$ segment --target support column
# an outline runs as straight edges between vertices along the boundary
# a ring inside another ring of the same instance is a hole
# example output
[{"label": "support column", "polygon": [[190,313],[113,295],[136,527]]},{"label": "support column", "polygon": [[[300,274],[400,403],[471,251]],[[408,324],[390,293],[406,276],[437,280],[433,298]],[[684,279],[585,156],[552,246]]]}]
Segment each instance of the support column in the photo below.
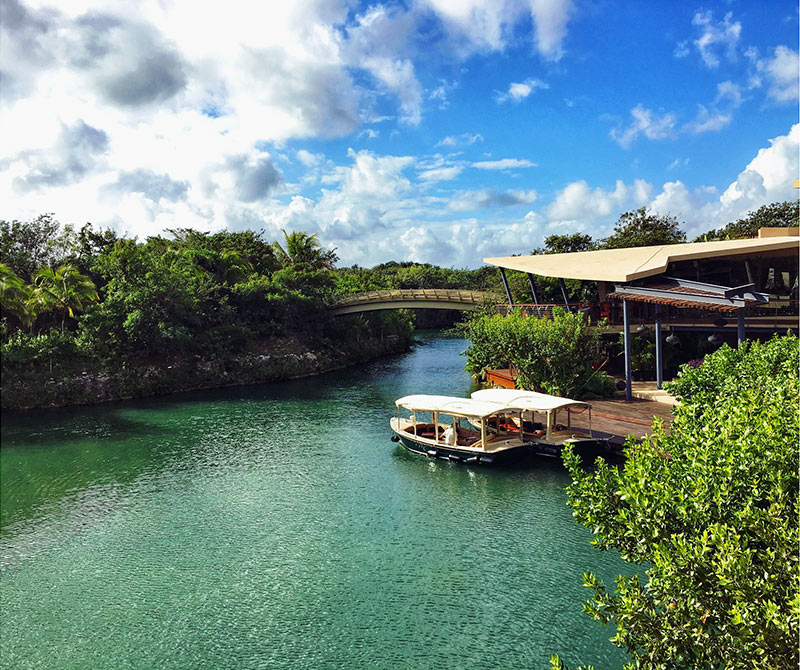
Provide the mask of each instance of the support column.
[{"label": "support column", "polygon": [[535,305],[538,305],[539,303],[536,292],[533,277],[531,273],[527,273],[528,280],[533,300]]},{"label": "support column", "polygon": [[566,287],[563,278],[559,278],[559,283],[562,294],[565,304],[565,308],[567,312],[571,312],[569,302],[566,291]]},{"label": "support column", "polygon": [[741,347],[745,340],[745,327],[744,308],[737,310],[737,336],[738,346]]},{"label": "support column", "polygon": [[624,361],[626,385],[626,401],[632,401],[632,370],[631,353],[629,309],[628,300],[622,300],[623,312],[624,353]]},{"label": "support column", "polygon": [[663,359],[662,336],[661,310],[659,304],[655,304],[655,345],[656,367],[656,373],[657,389],[662,389],[663,379]]},{"label": "support column", "polygon": [[504,268],[500,267],[500,271],[501,277],[507,297],[508,303],[510,307],[513,305],[513,301],[510,289],[504,269]]}]

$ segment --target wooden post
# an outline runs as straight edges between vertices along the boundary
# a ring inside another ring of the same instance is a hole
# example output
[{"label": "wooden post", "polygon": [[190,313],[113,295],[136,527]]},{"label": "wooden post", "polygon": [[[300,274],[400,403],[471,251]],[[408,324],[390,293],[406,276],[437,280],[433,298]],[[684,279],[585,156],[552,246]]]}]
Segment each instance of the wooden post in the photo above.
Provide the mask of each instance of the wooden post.
[{"label": "wooden post", "polygon": [[628,300],[622,300],[623,312],[624,353],[625,378],[626,382],[626,401],[632,401],[632,368],[631,353],[630,330],[630,321]]},{"label": "wooden post", "polygon": [[503,283],[507,298],[509,306],[513,306],[513,301],[506,275],[504,271],[504,268],[500,267],[500,271],[501,277]]},{"label": "wooden post", "polygon": [[657,389],[662,389],[663,379],[663,358],[661,322],[661,314],[660,305],[656,304],[655,307],[655,344]]},{"label": "wooden post", "polygon": [[536,292],[533,277],[531,273],[527,273],[528,280],[533,300],[535,305],[538,305],[539,303]]},{"label": "wooden post", "polygon": [[737,312],[737,335],[738,347],[742,347],[745,340],[745,326],[744,309],[740,308]]}]

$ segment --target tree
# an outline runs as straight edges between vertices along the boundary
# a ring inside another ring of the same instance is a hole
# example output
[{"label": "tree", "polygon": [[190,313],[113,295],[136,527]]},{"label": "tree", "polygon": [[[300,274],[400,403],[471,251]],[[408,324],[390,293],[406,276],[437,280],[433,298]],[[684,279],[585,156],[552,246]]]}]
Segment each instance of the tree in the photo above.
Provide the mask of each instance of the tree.
[{"label": "tree", "polygon": [[[582,471],[577,456],[567,449],[564,459],[573,481],[568,488],[568,499],[576,520],[594,531],[593,543],[602,550],[616,549],[626,561],[641,566],[639,575],[617,578],[613,594],[591,573],[584,574],[584,584],[595,593],[583,609],[602,624],[614,622],[618,631],[611,641],[632,655],[627,669],[797,668],[800,597],[798,590],[798,391],[798,337],[788,336],[764,343],[752,342],[737,350],[724,346],[708,356],[699,368],[684,366],[679,379],[668,387],[680,400],[669,434],[659,426],[640,446],[629,442],[625,465],[620,471],[598,460],[596,472]],[[553,667],[566,667],[556,659]]]},{"label": "tree", "polygon": [[11,314],[21,323],[30,326],[35,318],[31,303],[31,290],[13,270],[4,263],[0,263],[0,307],[2,311]]},{"label": "tree", "polygon": [[274,243],[276,252],[284,265],[302,265],[311,270],[332,269],[338,259],[334,250],[327,250],[322,248],[316,234],[310,234],[300,231],[288,233],[284,230],[284,244]]},{"label": "tree", "polygon": [[719,230],[714,229],[698,237],[693,241],[705,241],[735,239],[751,237],[756,237],[760,228],[767,227],[794,227],[800,225],[800,203],[794,201],[778,202],[762,206],[754,212],[750,212],[744,217],[728,224]]},{"label": "tree", "polygon": [[31,282],[35,273],[40,267],[48,265],[53,267],[64,263],[74,251],[76,238],[73,228],[68,225],[62,227],[52,214],[43,214],[27,222],[0,220],[0,262],[5,263],[25,281]]},{"label": "tree", "polygon": [[94,284],[87,276],[81,274],[73,265],[62,265],[55,270],[46,266],[39,269],[35,276],[36,289],[33,294],[33,298],[43,311],[55,310],[61,313],[61,330],[63,333],[66,315],[74,318],[76,312],[84,310],[87,303],[100,300]]},{"label": "tree", "polygon": [[645,207],[636,210],[627,212],[621,215],[612,235],[600,241],[600,248],[610,249],[645,246],[666,245],[685,242],[685,233],[681,231],[677,219],[669,215],[662,215],[648,214]]},{"label": "tree", "polygon": [[546,237],[544,241],[544,248],[536,250],[532,253],[550,254],[571,253],[590,250],[594,248],[594,243],[591,236],[587,234],[577,233],[561,235],[556,234]]}]

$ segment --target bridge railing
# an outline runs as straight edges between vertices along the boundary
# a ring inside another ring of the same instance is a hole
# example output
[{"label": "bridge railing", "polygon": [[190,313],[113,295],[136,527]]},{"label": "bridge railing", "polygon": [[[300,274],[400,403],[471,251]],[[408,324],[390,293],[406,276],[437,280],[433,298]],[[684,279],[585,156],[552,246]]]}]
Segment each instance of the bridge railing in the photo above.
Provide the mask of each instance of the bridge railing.
[{"label": "bridge railing", "polygon": [[501,297],[487,292],[452,289],[388,289],[372,291],[344,296],[335,302],[332,306],[354,305],[388,301],[408,301],[455,302],[477,304],[481,304],[487,300],[493,301]]}]

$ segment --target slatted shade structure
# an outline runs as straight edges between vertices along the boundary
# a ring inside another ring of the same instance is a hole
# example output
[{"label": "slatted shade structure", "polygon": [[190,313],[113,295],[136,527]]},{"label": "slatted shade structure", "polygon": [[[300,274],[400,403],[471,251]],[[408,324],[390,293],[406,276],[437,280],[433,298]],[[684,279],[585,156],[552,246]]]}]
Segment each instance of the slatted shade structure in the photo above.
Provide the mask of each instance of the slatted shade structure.
[{"label": "slatted shade structure", "polygon": [[737,287],[727,287],[704,283],[666,277],[661,277],[655,280],[632,284],[616,285],[614,292],[607,294],[608,299],[627,300],[680,308],[699,309],[720,312],[737,312],[743,308],[767,303],[769,299],[765,294],[755,292],[753,284]]}]

